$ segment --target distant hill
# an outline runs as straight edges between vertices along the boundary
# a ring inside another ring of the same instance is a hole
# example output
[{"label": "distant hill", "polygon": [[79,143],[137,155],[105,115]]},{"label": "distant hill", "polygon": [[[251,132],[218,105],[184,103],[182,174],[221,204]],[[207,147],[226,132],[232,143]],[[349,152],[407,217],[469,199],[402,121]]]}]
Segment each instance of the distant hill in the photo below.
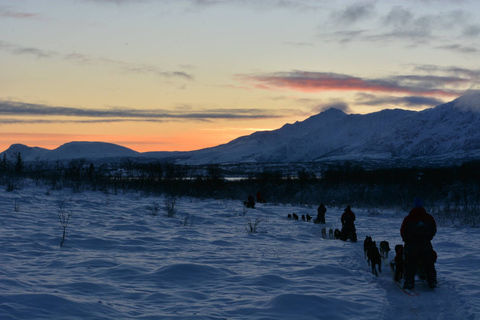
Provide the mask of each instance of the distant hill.
[{"label": "distant hill", "polygon": [[51,150],[15,144],[1,154],[6,153],[8,158],[19,152],[25,161],[42,160],[66,160],[78,158],[93,159],[119,159],[123,158],[158,159],[187,164],[230,163],[252,162],[256,163],[279,162],[311,162],[358,161],[382,164],[392,164],[413,165],[434,163],[439,164],[448,164],[480,158],[480,92],[472,92],[445,104],[418,112],[399,109],[388,109],[368,114],[346,114],[340,110],[332,108],[303,121],[285,125],[277,130],[256,132],[250,135],[240,137],[226,144],[190,152],[154,152],[140,153],[130,149],[109,143],[97,142],[71,142]]},{"label": "distant hill", "polygon": [[40,160],[44,161],[69,160],[81,158],[88,159],[126,158],[127,157],[138,157],[140,153],[125,147],[114,144],[102,142],[73,142],[67,143],[53,150],[44,149],[35,147],[30,147],[20,144],[15,144],[11,146],[5,151],[0,154],[1,156],[5,153],[9,159],[14,158],[15,154],[21,153],[22,159],[25,161],[33,161]]}]

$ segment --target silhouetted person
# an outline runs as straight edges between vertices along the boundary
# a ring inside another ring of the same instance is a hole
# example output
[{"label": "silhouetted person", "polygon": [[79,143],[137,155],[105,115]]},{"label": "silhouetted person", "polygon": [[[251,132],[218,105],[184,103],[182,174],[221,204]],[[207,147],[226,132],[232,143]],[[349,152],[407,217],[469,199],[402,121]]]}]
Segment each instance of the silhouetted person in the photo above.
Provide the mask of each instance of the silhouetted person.
[{"label": "silhouetted person", "polygon": [[265,203],[265,200],[263,199],[262,192],[259,190],[256,194],[257,203]]},{"label": "silhouetted person", "polygon": [[348,239],[353,242],[356,242],[357,240],[356,230],[354,222],[356,218],[356,217],[350,206],[347,206],[347,207],[341,217],[342,228],[341,233],[342,233],[341,238],[341,240],[345,241]]},{"label": "silhouetted person", "polygon": [[247,208],[251,208],[253,209],[255,205],[255,201],[253,196],[250,194],[248,197],[246,205]]},{"label": "silhouetted person", "polygon": [[424,269],[426,279],[430,288],[436,287],[436,272],[434,267],[434,263],[436,259],[431,242],[436,233],[436,223],[433,217],[425,211],[421,198],[414,198],[414,207],[404,219],[400,231],[402,238],[405,243],[404,249],[405,255],[405,276],[404,289],[414,289],[414,279],[419,263]]},{"label": "silhouetted person", "polygon": [[317,210],[317,216],[316,223],[320,223],[325,224],[325,215],[327,210],[323,203],[321,203]]}]

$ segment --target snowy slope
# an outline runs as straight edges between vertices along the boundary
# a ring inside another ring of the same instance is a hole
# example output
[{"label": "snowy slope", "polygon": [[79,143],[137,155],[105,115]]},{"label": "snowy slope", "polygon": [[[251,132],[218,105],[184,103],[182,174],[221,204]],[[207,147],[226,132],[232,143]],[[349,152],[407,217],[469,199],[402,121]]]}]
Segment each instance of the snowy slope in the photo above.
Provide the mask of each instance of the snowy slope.
[{"label": "snowy slope", "polygon": [[[370,146],[363,149],[364,153],[374,148],[385,151],[389,151],[397,157],[410,157],[414,156],[423,157],[445,155],[452,153],[459,157],[466,157],[472,154],[477,155],[480,150],[480,137],[478,129],[480,122],[480,110],[466,109],[462,107],[462,98],[432,109],[428,109],[418,113],[415,117],[405,119],[390,130],[383,133],[370,142]],[[480,107],[480,98],[478,101],[478,107]]]},{"label": "snowy slope", "polygon": [[42,148],[36,147],[31,147],[21,144],[13,144],[6,150],[0,154],[3,160],[4,155],[9,159],[15,159],[18,154],[20,154],[23,160],[28,159],[28,161],[32,161],[41,158],[50,152],[50,150]]},{"label": "snowy slope", "polygon": [[292,162],[321,160],[335,154],[344,154],[361,146],[369,139],[371,139],[405,117],[409,116],[412,112],[404,110],[387,110],[365,115],[348,115],[340,110],[332,108],[301,122],[288,124],[277,130],[266,132],[258,132],[251,135],[239,138],[225,145],[209,149],[191,152],[190,162],[240,162],[244,161],[263,162]]},{"label": "snowy slope", "polygon": [[[321,319],[392,320],[401,319],[480,319],[480,278],[478,274],[480,233],[475,229],[457,229],[440,227],[433,243],[438,255],[437,267],[439,287],[431,292],[417,283],[418,297],[407,296],[393,284],[389,270],[385,267],[378,278],[372,275],[363,254],[362,240],[369,234],[377,241],[388,240],[392,246],[400,242],[399,229],[406,212],[387,210],[371,216],[369,212],[354,207],[359,242],[353,243],[321,238],[320,226],[309,222],[287,220],[287,213],[315,214],[316,208],[289,206],[261,205],[244,213],[241,202],[222,200],[177,199],[177,215],[169,219],[161,209],[157,216],[152,215],[156,203],[162,207],[164,198],[131,193],[114,195],[101,192],[72,193],[68,190],[53,191],[47,196],[45,188],[32,186],[10,192],[0,189],[0,319],[196,319],[306,320]],[[60,203],[72,215],[64,246],[60,248],[61,230],[57,215]],[[339,228],[342,210],[327,206],[327,228]],[[256,234],[246,233],[246,224],[258,217],[263,219]]]}]

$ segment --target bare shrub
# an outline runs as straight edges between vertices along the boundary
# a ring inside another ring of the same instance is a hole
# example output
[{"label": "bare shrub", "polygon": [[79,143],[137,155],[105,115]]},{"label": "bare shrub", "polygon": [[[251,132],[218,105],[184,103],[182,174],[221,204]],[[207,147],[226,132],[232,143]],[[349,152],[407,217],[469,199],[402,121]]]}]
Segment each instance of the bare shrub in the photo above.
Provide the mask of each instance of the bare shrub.
[{"label": "bare shrub", "polygon": [[253,222],[251,219],[247,219],[245,226],[246,229],[248,233],[252,234],[260,232],[259,231],[259,226],[261,222],[265,221],[265,219],[260,216],[257,216]]},{"label": "bare shrub", "polygon": [[248,210],[246,206],[243,206],[243,210],[241,214],[240,212],[240,216],[245,216],[247,214]]},{"label": "bare shrub", "polygon": [[177,197],[172,195],[165,198],[164,203],[165,207],[164,207],[168,217],[174,217],[176,213],[176,209],[175,206],[177,199]]},{"label": "bare shrub", "polygon": [[[193,225],[194,219],[194,215],[187,215],[184,220],[184,222],[183,226],[188,226],[192,227]],[[189,222],[190,220],[190,224]]]},{"label": "bare shrub", "polygon": [[60,247],[62,247],[66,237],[66,229],[70,223],[71,211],[68,211],[65,209],[66,201],[60,201],[58,205],[58,210],[57,215],[59,220],[61,224],[62,234],[62,239],[60,245]]},{"label": "bare shrub", "polygon": [[153,203],[151,207],[150,207],[152,215],[155,216],[157,216],[160,209],[160,207],[158,203]]}]

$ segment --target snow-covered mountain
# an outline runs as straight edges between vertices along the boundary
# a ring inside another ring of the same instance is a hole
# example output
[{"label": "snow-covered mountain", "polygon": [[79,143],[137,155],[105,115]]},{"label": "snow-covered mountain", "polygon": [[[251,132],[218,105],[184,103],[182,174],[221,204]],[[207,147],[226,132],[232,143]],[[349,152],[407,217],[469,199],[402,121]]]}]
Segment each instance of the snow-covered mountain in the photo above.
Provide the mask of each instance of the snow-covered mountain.
[{"label": "snow-covered mountain", "polygon": [[19,152],[24,161],[34,161],[38,160],[43,161],[69,160],[82,158],[89,159],[102,159],[115,158],[136,157],[140,155],[140,153],[125,147],[114,144],[102,142],[91,142],[82,141],[67,143],[53,150],[51,150],[35,147],[30,147],[20,144],[15,144],[11,146],[6,150],[0,154],[3,159],[4,152],[8,159],[13,159]]},{"label": "snow-covered mountain", "polygon": [[480,157],[480,92],[468,94],[448,103],[418,112],[398,109],[388,109],[368,114],[346,114],[340,110],[332,108],[303,121],[285,125],[280,129],[267,132],[258,132],[234,140],[224,145],[188,153],[180,160],[185,163],[232,162],[283,162],[348,160],[357,161],[393,163],[451,163],[462,159],[466,160]]},{"label": "snow-covered mountain", "polygon": [[20,152],[24,161],[41,160],[67,160],[77,158],[94,159],[136,157],[141,158],[164,159],[186,164],[230,163],[253,162],[261,163],[272,162],[342,161],[346,160],[390,164],[423,164],[427,163],[450,164],[460,161],[480,158],[480,92],[473,92],[465,95],[451,102],[418,112],[399,109],[388,109],[368,114],[347,114],[340,110],[332,108],[303,121],[285,125],[277,130],[256,132],[247,136],[240,137],[226,144],[190,152],[155,152],[139,153],[130,149],[113,144],[97,142],[74,142],[68,143],[54,150],[27,147],[22,145],[13,145],[5,151],[9,157]]}]

